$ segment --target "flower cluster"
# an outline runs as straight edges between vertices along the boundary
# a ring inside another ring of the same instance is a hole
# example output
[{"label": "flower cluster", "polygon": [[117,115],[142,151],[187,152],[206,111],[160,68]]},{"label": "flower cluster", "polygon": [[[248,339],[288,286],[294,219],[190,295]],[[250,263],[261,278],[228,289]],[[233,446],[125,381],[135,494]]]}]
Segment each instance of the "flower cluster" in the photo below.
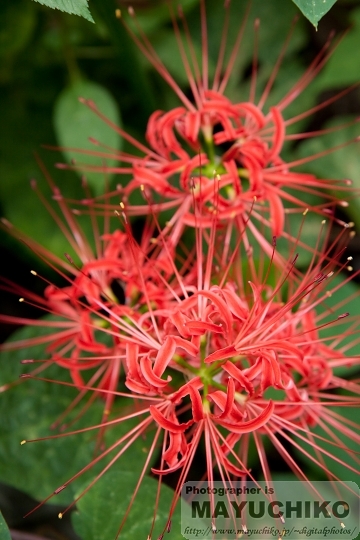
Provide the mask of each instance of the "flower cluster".
[{"label": "flower cluster", "polygon": [[[93,429],[108,429],[130,419],[138,419],[137,425],[99,457],[105,457],[116,448],[118,460],[138,437],[155,433],[140,479],[147,474],[151,460],[161,451],[157,464],[150,470],[162,483],[165,475],[180,471],[164,532],[169,529],[174,508],[202,440],[205,445],[206,463],[204,470],[207,481],[255,478],[249,464],[248,447],[254,442],[264,480],[272,481],[264,440],[268,439],[298,478],[308,479],[288,446],[298,449],[333,480],[335,476],[323,458],[329,455],[323,444],[342,447],[349,457],[345,466],[356,473],[358,458],[340,442],[343,434],[360,442],[360,431],[332,410],[334,404],[345,407],[357,404],[360,385],[339,375],[338,368],[359,364],[358,358],[352,355],[348,339],[358,331],[358,322],[339,307],[328,306],[329,297],[352,278],[340,273],[351,272],[350,257],[344,259],[344,245],[351,233],[351,224],[344,224],[336,242],[331,242],[323,220],[317,245],[309,246],[310,261],[305,269],[296,251],[303,243],[286,230],[286,212],[307,215],[307,203],[302,194],[322,195],[322,202],[309,211],[331,220],[336,204],[344,204],[327,191],[335,186],[351,194],[348,182],[339,183],[291,170],[297,163],[286,163],[281,154],[291,120],[284,120],[283,111],[322,67],[327,57],[328,43],[295,86],[267,113],[264,109],[278,66],[257,104],[253,92],[248,101],[233,103],[224,95],[241,39],[237,41],[225,69],[220,54],[213,85],[208,84],[205,2],[201,3],[203,23],[203,65],[201,70],[193,56],[187,57],[176,17],[172,18],[193,98],[189,99],[179,88],[144,36],[133,35],[139,46],[180,98],[181,105],[170,112],[156,111],[149,120],[146,136],[149,146],[142,145],[121,130],[121,134],[144,154],[142,158],[120,153],[117,174],[131,174],[131,180],[114,195],[121,195],[120,206],[109,204],[109,193],[95,200],[88,197],[77,204],[67,201],[47,175],[62,217],[47,207],[62,229],[80,263],[67,254],[65,262],[27,238],[26,243],[60,274],[66,284],[58,287],[47,282],[43,298],[8,283],[6,287],[52,316],[46,322],[1,316],[2,321],[47,327],[47,333],[26,342],[4,344],[5,350],[46,343],[43,365],[24,377],[41,378],[38,373],[54,364],[62,367],[80,393],[69,408],[75,407],[86,394],[105,400],[103,420]],[[94,246],[84,235],[77,221],[78,213],[90,213],[94,234]],[[118,395],[129,399],[135,407],[109,418]],[[133,215],[145,216],[136,235],[130,220]],[[277,245],[281,238],[291,241],[287,258]],[[139,189],[145,204],[131,205],[132,194]],[[192,50],[185,20],[180,11],[188,46]],[[16,236],[22,235],[5,221],[3,226]],[[314,435],[312,427],[320,426],[326,436]],[[164,224],[163,211],[174,213]],[[54,492],[59,493],[74,479],[70,479]],[[102,117],[93,102],[85,103]],[[107,464],[96,480],[109,468]]]}]

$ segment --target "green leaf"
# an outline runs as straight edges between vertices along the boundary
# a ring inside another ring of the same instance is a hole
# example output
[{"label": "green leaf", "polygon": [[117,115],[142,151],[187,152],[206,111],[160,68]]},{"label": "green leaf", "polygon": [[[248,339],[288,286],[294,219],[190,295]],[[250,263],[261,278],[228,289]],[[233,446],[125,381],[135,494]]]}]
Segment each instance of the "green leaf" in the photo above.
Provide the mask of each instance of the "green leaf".
[{"label": "green leaf", "polygon": [[11,537],[10,532],[4,519],[0,511],[0,540],[11,540]]},{"label": "green leaf", "polygon": [[[77,503],[78,512],[72,513],[72,519],[75,530],[83,540],[108,540],[115,537],[122,519],[125,514],[140,475],[116,466],[104,477]],[[144,539],[148,537],[156,505],[156,499],[158,483],[155,479],[143,477],[140,488],[120,536],[122,540]],[[174,493],[170,488],[163,484],[161,488],[161,494],[156,513],[155,530],[151,537],[157,539],[167,524],[170,507]],[[165,536],[170,540],[179,540],[183,538],[180,533],[180,500],[172,517],[171,532]]]},{"label": "green leaf", "polygon": [[298,7],[302,12],[307,19],[317,28],[317,25],[320,20],[331,8],[335,4],[336,0],[292,0]]},{"label": "green leaf", "polygon": [[[51,119],[51,105],[59,92],[60,80],[55,81],[52,72],[58,70],[58,65],[48,66],[43,71],[32,63],[33,58],[37,58],[47,47],[41,42],[38,50],[25,45],[19,58],[19,66],[10,70],[14,75],[14,81],[8,86],[0,84],[0,117],[4,127],[3,134],[0,138],[0,199],[1,213],[18,228],[62,258],[64,252],[69,252],[69,242],[29,184],[29,179],[35,179],[45,198],[51,204],[52,194],[34,158],[34,153],[39,151],[40,144],[56,145]],[[64,197],[74,200],[84,198],[84,192],[79,179],[75,173],[54,170],[54,160],[62,160],[60,152],[41,152],[41,157],[54,181],[59,187]],[[30,271],[28,256],[30,250],[3,233],[0,237],[0,244],[7,245],[12,242],[13,248],[25,264],[19,271],[26,273]],[[90,219],[81,220],[85,236],[92,242],[93,234]],[[8,75],[2,71],[8,63],[0,63],[0,82]],[[39,10],[36,5],[26,0],[31,6],[34,13]],[[50,63],[50,56],[45,56],[49,61],[43,58],[41,62]],[[78,19],[76,24],[87,24]],[[51,55],[56,56],[57,52],[52,50]],[[29,219],[29,216],[36,216],[36,219]],[[13,196],[21,192],[22,196]]]},{"label": "green leaf", "polygon": [[54,9],[58,9],[66,13],[78,15],[86,19],[91,22],[95,22],[92,17],[88,8],[88,0],[34,0],[41,4]]},{"label": "green leaf", "polygon": [[[21,441],[54,434],[50,429],[51,425],[66,408],[76,394],[70,389],[59,385],[27,380],[19,381],[19,375],[26,370],[20,363],[30,352],[25,350],[1,352],[1,384],[16,384],[13,388],[8,389],[0,395],[0,420],[2,427],[2,443],[0,449],[0,475],[3,481],[40,500],[49,495],[70,476],[79,470],[86,460],[91,460],[93,445],[89,436],[85,438],[80,436],[20,445]],[[28,339],[40,333],[38,329],[26,327],[14,333],[12,340]],[[56,498],[56,502],[72,502],[71,488],[59,494]],[[31,349],[31,359],[44,359],[44,349],[42,345]],[[98,404],[94,404],[93,417],[99,416]],[[68,455],[72,456],[71,463],[63,457]],[[59,378],[60,370],[52,375]]]},{"label": "green leaf", "polygon": [[[79,97],[92,100],[101,112],[114,124],[120,125],[120,114],[115,100],[105,88],[95,83],[87,81],[79,81],[64,90],[57,99],[54,111],[54,125],[58,141],[64,148],[77,148],[92,151],[102,150],[89,141],[89,136],[117,152],[121,146],[121,140],[120,136],[84,104],[79,101]],[[94,156],[64,150],[65,159],[70,163],[74,160],[79,164],[87,166],[100,166],[105,165],[112,166],[118,164],[116,160],[105,159]],[[85,171],[79,171],[80,176],[84,174],[96,194],[104,193],[104,181],[105,175],[97,172]]]},{"label": "green leaf", "polygon": [[[26,371],[26,366],[20,363],[25,357],[40,360],[47,357],[42,344],[27,350],[3,351],[0,356],[0,416],[1,434],[0,457],[0,476],[3,481],[23,491],[38,500],[42,500],[92,461],[94,457],[97,430],[64,437],[21,445],[20,441],[55,435],[60,432],[50,428],[78,394],[78,390],[63,385],[28,379],[19,380],[19,375]],[[73,422],[66,432],[99,424],[104,408],[104,402],[99,398],[76,420],[79,409],[65,418],[68,423]],[[126,465],[127,470],[133,470],[140,474],[147,456],[152,433],[145,441],[139,437],[121,458]],[[101,462],[56,496],[52,503],[69,504],[73,499],[74,491],[78,489],[79,482],[89,482],[103,469],[109,458],[104,458]],[[115,425],[105,431],[105,446],[108,447],[137,425],[139,419],[135,418]],[[26,340],[35,336],[49,334],[52,330],[46,326],[47,318],[43,318],[44,324],[42,328],[25,327],[15,332],[9,341]],[[66,369],[53,365],[40,375],[58,381],[70,380]],[[123,400],[114,403],[123,415]],[[81,406],[85,406],[86,400],[82,399]]]}]

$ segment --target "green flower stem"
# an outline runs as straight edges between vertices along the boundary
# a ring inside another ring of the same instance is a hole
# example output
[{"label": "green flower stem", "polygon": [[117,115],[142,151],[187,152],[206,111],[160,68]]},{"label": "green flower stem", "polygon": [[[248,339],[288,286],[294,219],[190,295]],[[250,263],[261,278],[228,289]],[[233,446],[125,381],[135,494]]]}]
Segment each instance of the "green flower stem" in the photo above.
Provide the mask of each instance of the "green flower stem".
[{"label": "green flower stem", "polygon": [[213,377],[218,370],[216,365],[208,365],[204,364],[200,369],[192,366],[185,360],[181,356],[176,355],[173,359],[177,364],[193,374],[197,376],[201,379],[204,384],[204,395],[207,395],[209,386],[216,388],[223,391],[226,391],[226,386],[214,380]]},{"label": "green flower stem", "polygon": [[83,78],[75,56],[74,50],[68,38],[68,30],[67,17],[60,13],[59,12],[60,28],[60,34],[63,53],[69,76],[70,81],[72,85],[76,84],[80,80]]},{"label": "green flower stem", "polygon": [[185,360],[181,357],[177,355],[174,358],[173,356],[173,361],[180,366],[184,368],[193,374],[198,375],[198,369],[193,367]]},{"label": "green flower stem", "polygon": [[216,156],[215,152],[215,148],[212,136],[210,137],[204,136],[204,143],[206,147],[206,153],[211,163],[215,162]]}]

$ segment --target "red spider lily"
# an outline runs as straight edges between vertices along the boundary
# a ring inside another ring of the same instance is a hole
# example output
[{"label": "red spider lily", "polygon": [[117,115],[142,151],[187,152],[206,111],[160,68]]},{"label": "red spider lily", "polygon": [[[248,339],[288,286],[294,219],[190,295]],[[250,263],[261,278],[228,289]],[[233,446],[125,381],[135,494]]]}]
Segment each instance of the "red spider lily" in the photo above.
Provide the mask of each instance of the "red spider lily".
[{"label": "red spider lily", "polygon": [[[331,54],[330,39],[301,77],[276,105],[267,110],[266,104],[284,55],[288,39],[259,100],[255,100],[256,74],[256,57],[254,63],[250,96],[243,101],[232,103],[225,94],[241,43],[246,17],[230,53],[228,65],[224,65],[227,30],[230,14],[230,2],[225,2],[225,21],[222,41],[213,80],[209,79],[208,37],[206,21],[205,0],[201,0],[202,64],[197,61],[186,20],[180,10],[179,15],[184,31],[182,35],[177,18],[171,13],[175,33],[193,99],[187,97],[161,61],[148,39],[138,27],[136,34],[126,26],[141,51],[178,96],[182,105],[168,112],[156,111],[149,119],[146,136],[149,147],[138,142],[121,129],[111,123],[91,101],[82,101],[139,151],[143,157],[114,152],[110,155],[100,150],[92,153],[102,158],[111,157],[121,161],[120,167],[91,167],[91,170],[132,175],[132,181],[120,192],[125,204],[132,191],[140,186],[145,186],[147,190],[161,196],[162,201],[154,206],[155,210],[176,209],[170,224],[211,227],[214,212],[217,212],[219,225],[230,223],[239,230],[248,229],[270,254],[271,244],[262,230],[270,228],[272,236],[289,235],[284,226],[287,205],[296,213],[307,209],[306,194],[319,195],[324,201],[311,209],[315,212],[328,215],[337,204],[347,204],[326,192],[335,188],[345,193],[349,190],[350,181],[319,179],[313,175],[293,171],[294,167],[318,157],[313,156],[287,164],[280,156],[285,140],[315,136],[310,134],[286,135],[287,127],[321,109],[350,90],[345,91],[316,107],[293,118],[284,119],[283,115],[286,109],[317,75]],[[128,208],[129,213],[140,214],[147,212],[147,205]],[[103,204],[100,197],[94,204],[99,208],[113,209],[106,200]],[[70,166],[59,164],[59,167],[87,170],[80,164]],[[195,216],[193,201],[194,197],[197,201]],[[134,11],[129,9],[135,21]],[[100,147],[102,142],[94,141]]]},{"label": "red spider lily", "polygon": [[[315,264],[303,278],[301,285],[290,283],[285,302],[278,287],[272,293],[267,285],[264,299],[264,283],[260,286],[251,285],[252,293],[244,302],[229,290],[225,292],[216,285],[208,291],[198,292],[182,302],[167,328],[168,333],[176,331],[199,348],[198,354],[180,362],[184,372],[195,377],[196,386],[188,386],[192,420],[181,424],[176,415],[166,416],[153,405],[150,410],[155,422],[170,434],[162,455],[163,468],[153,469],[156,474],[163,475],[182,469],[172,507],[172,511],[194,455],[194,447],[204,435],[206,454],[206,478],[211,483],[214,478],[214,465],[224,482],[233,482],[233,475],[238,478],[249,477],[256,481],[249,468],[247,451],[251,437],[255,443],[266,482],[271,482],[270,468],[264,447],[264,438],[268,438],[298,477],[303,480],[309,480],[281,439],[285,439],[312,461],[331,479],[340,480],[331,471],[324,458],[329,457],[356,473],[360,458],[341,441],[344,436],[360,442],[359,428],[354,423],[346,421],[341,426],[340,415],[331,410],[333,406],[355,407],[359,402],[360,387],[357,381],[349,382],[333,373],[339,365],[359,365],[359,356],[345,357],[346,346],[335,348],[348,333],[342,329],[337,334],[335,326],[343,324],[349,314],[340,314],[332,321],[334,332],[331,338],[321,337],[324,315],[316,315],[316,307],[325,302],[331,292],[323,290],[335,274],[328,268],[336,263],[334,259],[331,264],[325,264],[319,273],[321,261]],[[335,456],[327,449],[326,444],[345,450],[349,456],[346,462]],[[359,331],[358,321],[354,318],[350,333]],[[311,431],[314,426],[320,426],[325,435],[319,435]],[[339,395],[333,392],[346,388],[352,395]],[[282,390],[269,400],[268,390]],[[341,286],[334,286],[333,292]],[[169,349],[169,357],[174,353]]]},{"label": "red spider lily", "polygon": [[[125,218],[125,226],[120,229],[111,232],[108,216],[103,219],[103,231],[99,232],[101,224],[89,206],[90,217],[93,227],[93,238],[94,248],[86,238],[74,214],[46,171],[43,168],[61,213],[56,212],[38,190],[35,182],[31,183],[46,208],[59,226],[74,253],[73,257],[80,261],[80,267],[68,253],[63,260],[18,230],[5,219],[2,224],[2,228],[24,243],[63,279],[65,286],[56,286],[34,271],[30,272],[47,284],[42,297],[3,278],[1,288],[20,297],[21,301],[35,306],[51,317],[46,320],[35,320],[17,316],[0,315],[0,321],[10,324],[32,326],[39,329],[39,335],[26,340],[9,342],[2,345],[1,350],[29,349],[37,345],[45,344],[44,359],[35,373],[55,363],[69,372],[73,381],[81,392],[70,408],[76,405],[86,392],[82,390],[84,386],[89,385],[98,389],[91,399],[99,392],[105,399],[105,416],[109,414],[122,371],[126,370],[126,348],[129,343],[140,347],[140,355],[147,355],[151,350],[155,354],[161,347],[160,329],[163,325],[167,302],[183,292],[179,287],[172,288],[171,281],[175,266],[173,256],[173,242],[169,239],[161,242],[152,236],[156,232],[154,223],[146,222],[143,229],[140,244],[135,241],[130,227]],[[192,282],[193,271],[184,264],[183,270],[187,275],[181,283],[182,287]],[[33,360],[25,358],[24,363],[31,364]],[[157,319],[152,313],[157,309]],[[164,286],[166,282],[169,290]]]},{"label": "red spider lily", "polygon": [[[314,365],[315,379],[309,377],[301,381],[298,388],[287,384],[285,397],[268,399],[263,395],[254,395],[243,382],[239,385],[238,374],[228,377],[227,384],[222,384],[223,390],[219,390],[208,384],[208,376],[194,377],[173,393],[152,398],[150,392],[136,395],[143,401],[154,399],[152,404],[131,415],[125,414],[108,423],[107,427],[126,421],[129,417],[146,415],[145,419],[96,459],[93,464],[116,449],[116,454],[89,486],[102,476],[115,461],[123,456],[132,441],[141,434],[149,436],[150,425],[155,426],[155,433],[148,458],[144,462],[144,467],[131,500],[131,505],[157,445],[163,438],[160,468],[152,468],[153,473],[159,476],[159,486],[164,475],[180,469],[181,473],[170,509],[169,520],[164,529],[168,529],[173,511],[199,445],[201,437],[205,438],[206,461],[206,477],[211,484],[217,471],[223,481],[232,483],[234,475],[238,478],[249,477],[256,481],[247,463],[250,437],[254,439],[263,472],[267,483],[271,481],[270,468],[264,446],[264,439],[269,438],[282,456],[300,479],[308,480],[300,465],[282,442],[284,438],[310,459],[332,479],[336,478],[324,461],[324,457],[331,457],[356,474],[359,460],[355,453],[348,449],[341,439],[348,437],[360,442],[359,426],[347,421],[331,409],[334,405],[352,407],[358,404],[359,384],[348,382],[333,375],[329,378],[327,372],[322,376]],[[346,450],[349,458],[346,463],[334,456],[324,447],[325,443]],[[337,388],[346,388],[354,395],[345,396],[332,393]],[[320,426],[325,431],[325,437],[311,432],[314,425]],[[179,420],[179,412],[191,414],[191,419],[185,422]],[[233,363],[226,360],[222,367],[230,375]],[[56,494],[79,476],[77,475],[55,490]],[[341,352],[333,353],[333,357],[339,358]],[[355,358],[347,358],[347,362],[355,362]],[[311,329],[316,335],[317,331],[312,325]],[[98,429],[100,425],[88,429]],[[330,355],[328,361],[331,366]],[[214,381],[214,385],[221,386]]]},{"label": "red spider lily", "polygon": [[[263,260],[256,263],[248,251],[248,270],[244,271],[241,260],[240,239],[237,247],[229,256],[227,247],[223,245],[223,254],[215,248],[222,245],[222,238],[214,222],[209,238],[205,229],[198,229],[195,250],[188,255],[188,265],[197,269],[196,282],[178,272],[173,262],[173,277],[163,287],[168,297],[166,304],[159,309],[148,304],[149,311],[137,318],[133,316],[131,328],[117,328],[127,346],[120,356],[126,363],[126,393],[103,389],[104,393],[141,400],[134,413],[122,412],[117,418],[87,429],[110,428],[135,417],[140,418],[139,424],[96,458],[74,477],[54,491],[55,495],[102,458],[115,454],[91,483],[81,496],[119,459],[139,436],[150,437],[150,430],[154,433],[143,469],[131,500],[130,507],[151,461],[161,447],[160,465],[151,469],[159,479],[159,490],[165,476],[176,471],[180,473],[164,531],[169,528],[173,512],[201,441],[205,441],[206,463],[205,477],[211,484],[218,475],[223,482],[232,482],[234,478],[249,478],[256,481],[248,462],[248,450],[251,439],[255,444],[265,481],[272,481],[264,443],[268,438],[298,478],[308,480],[302,468],[284,443],[284,439],[316,464],[331,479],[337,479],[324,459],[330,457],[352,471],[357,471],[359,459],[342,441],[345,436],[360,442],[359,428],[333,410],[333,406],[350,407],[358,405],[360,388],[358,381],[347,381],[336,374],[336,367],[359,364],[358,356],[346,356],[347,350],[359,341],[355,337],[351,345],[343,343],[344,338],[358,333],[358,321],[345,313],[338,314],[336,308],[329,310],[325,306],[329,296],[343,285],[329,286],[331,281],[344,267],[337,261],[344,250],[340,247],[333,257],[335,242],[316,255],[306,273],[302,274],[294,268],[297,259],[294,255],[283,270],[276,269],[276,279],[270,280],[272,265],[266,267]],[[346,463],[326,449],[330,446],[346,451],[349,458]],[[322,328],[332,324],[333,333],[330,339],[322,335]],[[90,384],[75,384],[83,392],[95,390]],[[166,252],[166,238],[160,234],[161,253]],[[313,433],[314,426],[320,427],[324,434]],[[337,389],[347,389],[347,395],[338,394]],[[207,244],[207,255],[203,255],[203,244]],[[119,530],[121,531],[128,513],[127,511]],[[158,269],[153,276],[161,280]],[[318,315],[319,305],[325,310]],[[350,322],[349,330],[342,325]],[[69,435],[65,433],[50,438]]]}]

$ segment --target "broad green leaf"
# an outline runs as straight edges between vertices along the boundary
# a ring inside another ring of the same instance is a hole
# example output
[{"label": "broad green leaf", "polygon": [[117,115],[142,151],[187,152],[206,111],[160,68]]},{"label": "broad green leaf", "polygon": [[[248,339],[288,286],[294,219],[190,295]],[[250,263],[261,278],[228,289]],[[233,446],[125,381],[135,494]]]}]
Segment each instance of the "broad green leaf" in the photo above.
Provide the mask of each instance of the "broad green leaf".
[{"label": "broad green leaf", "polygon": [[95,22],[94,21],[88,8],[88,0],[34,0],[41,4],[54,9],[58,9],[66,13],[78,15],[86,19],[91,22]]},{"label": "broad green leaf", "polygon": [[[21,360],[29,356],[34,359],[45,358],[43,347],[39,346],[30,350],[2,352],[0,357],[1,371],[1,384],[14,383],[14,387],[6,390],[0,396],[0,414],[2,429],[2,443],[0,447],[0,475],[3,481],[40,500],[49,495],[60,485],[75,473],[92,458],[93,443],[90,436],[84,437],[70,437],[56,440],[20,445],[23,439],[32,439],[57,433],[51,431],[50,426],[65,409],[76,395],[76,391],[58,385],[28,380],[19,381],[20,374],[25,371],[24,366],[20,364]],[[31,328],[25,328],[16,332],[12,339],[25,339],[38,334],[38,330]],[[72,502],[71,488],[57,494],[55,502]],[[92,423],[99,419],[100,408],[96,403],[91,411]],[[60,373],[58,369],[56,373],[52,372],[52,377],[59,378]],[[64,459],[68,455],[73,456],[71,461]]]},{"label": "broad green leaf", "polygon": [[298,7],[308,20],[317,28],[318,23],[323,16],[329,11],[334,4],[335,4],[336,0],[292,0]]},{"label": "broad green leaf", "polygon": [[[103,150],[89,141],[90,137],[96,139],[101,144],[111,148],[116,152],[121,146],[121,139],[117,132],[111,128],[84,104],[79,101],[79,97],[92,100],[96,105],[100,112],[116,125],[120,125],[120,116],[116,102],[109,92],[104,87],[89,81],[80,81],[68,87],[60,94],[55,105],[54,114],[54,125],[59,144],[65,149],[64,154],[66,159],[70,164],[74,159],[77,164],[87,166],[101,166],[105,165],[113,166],[119,163],[115,160],[105,159],[89,155],[72,152],[66,148],[74,148],[92,151]],[[78,173],[85,176],[96,194],[103,194],[105,174],[83,170]]]},{"label": "broad green leaf", "polygon": [[[75,530],[83,540],[108,540],[115,537],[122,519],[126,512],[138,480],[139,475],[117,465],[112,471],[101,479],[77,504],[77,512],[71,515]],[[144,477],[130,512],[120,536],[122,540],[144,539],[148,538],[156,505],[158,483],[154,478]],[[157,539],[167,524],[170,507],[174,493],[170,488],[163,484],[161,488],[160,500],[156,512],[155,530],[151,537]],[[179,540],[183,538],[180,533],[180,500],[172,518],[171,532],[165,536],[170,540]]]},{"label": "broad green leaf", "polygon": [[[22,440],[34,439],[60,433],[50,428],[78,394],[77,390],[63,385],[27,379],[19,380],[19,375],[26,371],[26,365],[19,364],[22,359],[29,358],[36,360],[47,358],[42,345],[27,349],[0,353],[0,360],[0,406],[1,443],[0,448],[0,476],[3,481],[25,492],[38,500],[42,500],[92,461],[94,457],[97,430],[56,439],[31,443],[20,444]],[[127,470],[135,470],[139,474],[143,467],[152,438],[150,433],[148,439],[138,438],[122,457]],[[105,403],[99,398],[93,402],[89,408],[79,419],[75,421],[76,414],[80,412],[78,408],[66,418],[67,423],[74,422],[66,431],[74,430],[95,425],[100,423]],[[51,502],[63,504],[72,502],[74,490],[78,490],[79,483],[90,482],[114,454],[111,454],[74,483],[54,497]],[[135,426],[138,422],[138,418],[114,425],[105,432],[105,444],[107,448]],[[27,339],[50,332],[45,319],[43,329],[27,327],[16,331],[10,341]],[[51,366],[41,375],[57,381],[66,381],[70,380],[66,369],[62,369],[57,366]],[[123,414],[124,403],[120,400],[114,406],[114,416]],[[128,404],[126,400],[125,411],[129,414]],[[83,407],[86,403],[86,398],[80,403]],[[10,388],[3,388],[10,383]]]},{"label": "broad green leaf", "polygon": [[0,540],[11,540],[11,537],[10,532],[4,519],[0,511]]},{"label": "broad green leaf", "polygon": [[[34,153],[40,151],[40,143],[56,144],[51,124],[51,111],[49,107],[59,90],[50,69],[43,70],[39,76],[48,79],[45,85],[35,80],[38,72],[31,63],[31,53],[26,49],[21,52],[24,64],[23,68],[17,70],[18,81],[7,88],[1,86],[0,107],[0,114],[4,128],[0,141],[0,195],[1,215],[7,218],[16,227],[61,257],[69,250],[69,242],[30,186],[30,180],[35,179],[46,200],[51,204],[52,194],[34,158]],[[47,151],[41,151],[41,158],[63,195],[71,199],[81,199],[85,194],[78,176],[74,173],[54,170],[54,161],[63,159],[61,154]],[[13,248],[25,264],[18,271],[28,273],[31,268],[28,258],[29,249],[14,240],[12,244]],[[85,235],[91,243],[93,236],[90,219],[82,220]],[[9,235],[1,233],[0,244],[9,243]],[[25,103],[37,104],[29,108]],[[31,49],[34,56],[38,54]]]}]

